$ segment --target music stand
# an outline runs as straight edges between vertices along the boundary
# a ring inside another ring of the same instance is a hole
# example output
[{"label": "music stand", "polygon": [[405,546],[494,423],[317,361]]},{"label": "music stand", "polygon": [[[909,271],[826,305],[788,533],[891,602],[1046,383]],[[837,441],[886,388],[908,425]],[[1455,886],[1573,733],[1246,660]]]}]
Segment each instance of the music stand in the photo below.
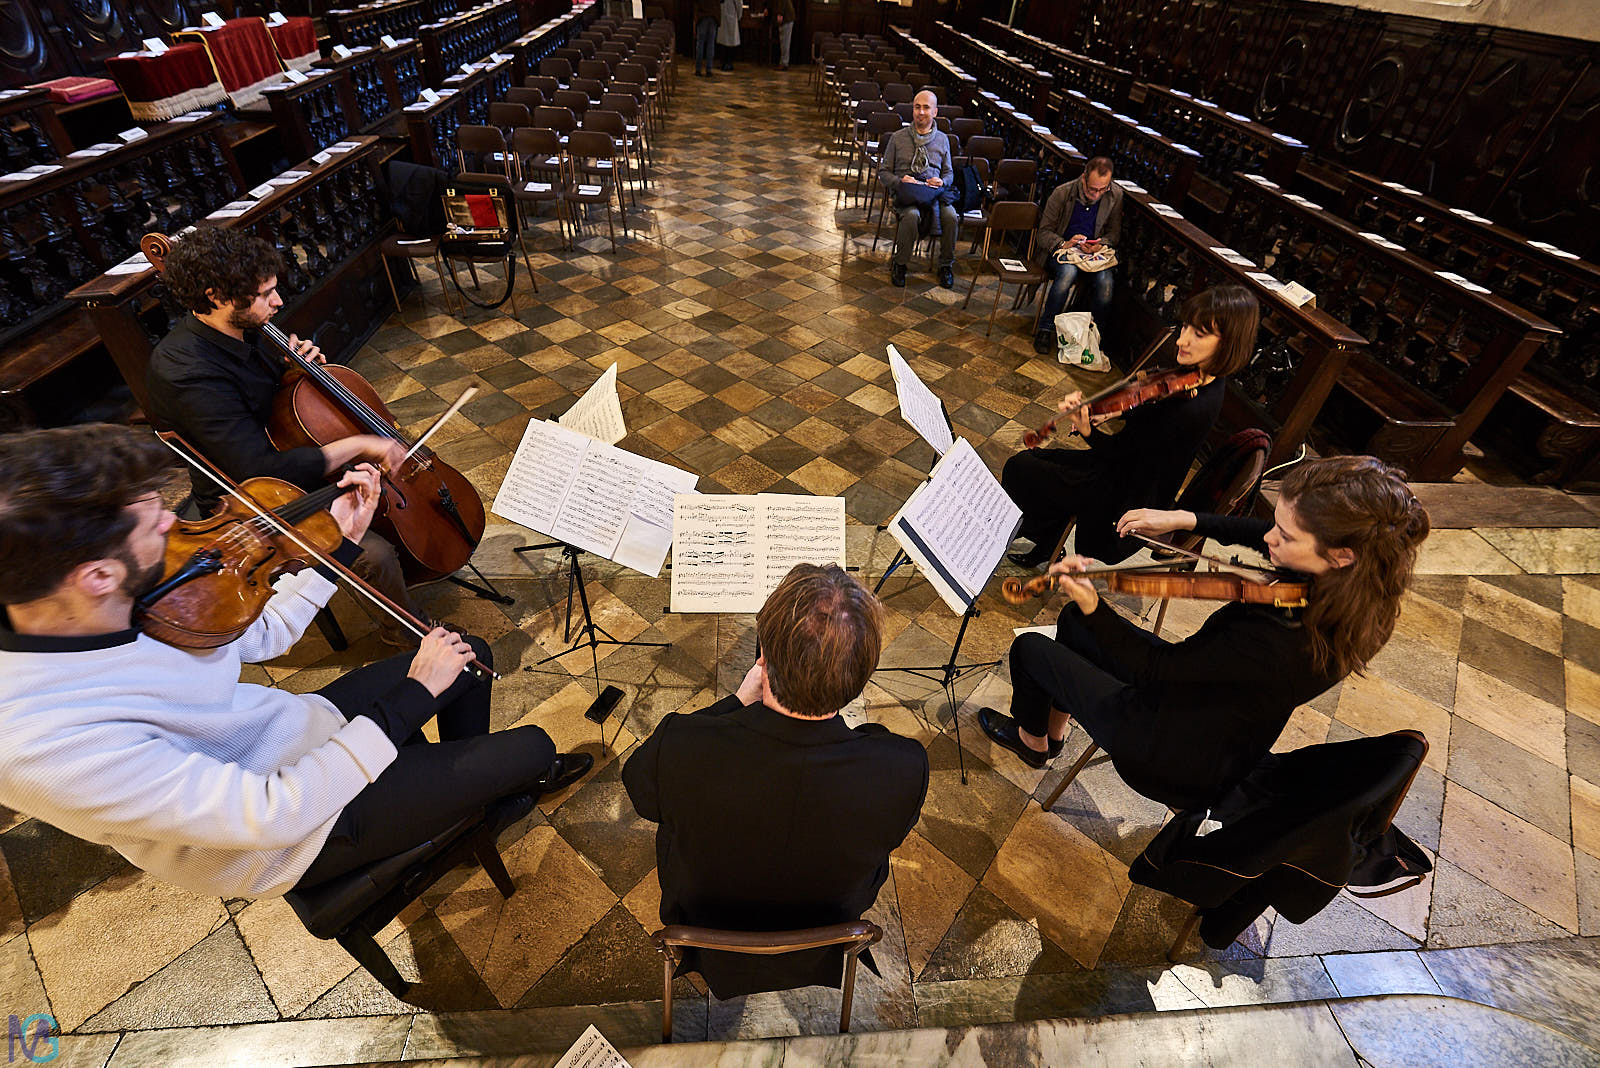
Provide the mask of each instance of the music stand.
[{"label": "music stand", "polygon": [[587,645],[591,651],[597,692],[600,688],[597,649],[599,645],[651,647],[668,647],[670,642],[643,641],[635,639],[617,640],[595,622],[587,595],[580,557],[584,550],[570,544],[561,542],[549,542],[513,548],[516,554],[560,548],[568,563],[569,584],[563,641],[573,641],[572,618],[573,595],[576,591],[583,614],[583,623],[578,629],[578,639],[568,648],[537,661],[534,667],[539,667]]}]

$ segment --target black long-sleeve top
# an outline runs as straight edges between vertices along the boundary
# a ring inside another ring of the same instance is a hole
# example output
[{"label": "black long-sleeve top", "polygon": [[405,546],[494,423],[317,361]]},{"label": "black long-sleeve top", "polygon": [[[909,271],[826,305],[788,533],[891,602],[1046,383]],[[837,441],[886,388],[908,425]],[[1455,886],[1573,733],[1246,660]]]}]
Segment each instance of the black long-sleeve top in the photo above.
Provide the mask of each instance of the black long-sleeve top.
[{"label": "black long-sleeve top", "polygon": [[[268,440],[265,428],[282,373],[282,364],[260,350],[252,331],[241,341],[220,332],[187,314],[154,349],[146,374],[153,422],[176,431],[233,480],[262,476],[276,477],[308,490],[323,484],[326,464],[320,448],[300,447],[280,452]],[[190,471],[194,495],[202,510],[210,511],[221,495],[216,484],[197,471]]]},{"label": "black long-sleeve top", "polygon": [[1197,452],[1218,417],[1226,391],[1226,380],[1220,377],[1198,388],[1192,396],[1174,397],[1142,405],[1126,413],[1122,431],[1112,435],[1093,428],[1086,439],[1089,449],[1082,462],[1096,466],[1095,484],[1081,495],[1083,503],[1077,514],[1075,544],[1079,554],[1107,562],[1119,562],[1142,548],[1142,543],[1115,535],[1115,523],[1128,509],[1140,507],[1169,508]]},{"label": "black long-sleeve top", "polygon": [[[1133,696],[1118,716],[1110,716],[1096,737],[1127,783],[1144,794],[1185,807],[1201,804],[1249,772],[1272,747],[1294,709],[1332,687],[1341,676],[1314,668],[1309,633],[1301,624],[1298,610],[1234,603],[1223,604],[1189,639],[1170,643],[1154,636],[1104,604],[1086,616],[1071,602],[1061,614],[1061,625],[1086,628],[1101,649],[1101,667],[1132,687]],[[1195,531],[1218,541],[1266,550],[1262,539],[1271,526],[1266,520],[1198,515]]]}]

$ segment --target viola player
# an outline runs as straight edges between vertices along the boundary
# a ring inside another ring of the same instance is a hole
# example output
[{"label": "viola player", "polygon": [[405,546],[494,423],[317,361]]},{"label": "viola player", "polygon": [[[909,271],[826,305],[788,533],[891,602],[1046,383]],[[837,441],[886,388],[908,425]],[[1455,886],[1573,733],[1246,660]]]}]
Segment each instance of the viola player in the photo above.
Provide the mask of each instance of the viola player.
[{"label": "viola player", "polygon": [[[1176,345],[1179,366],[1197,368],[1204,374],[1199,388],[1129,410],[1120,433],[1102,432],[1085,408],[1065,418],[1089,448],[1035,448],[1013,455],[1004,465],[1000,483],[1024,514],[1018,535],[1033,542],[1032,550],[1009,557],[1020,566],[1035,567],[1045,562],[1071,521],[1077,519],[1076,547],[1081,554],[1115,564],[1138,550],[1139,544],[1114,533],[1115,519],[1130,508],[1171,505],[1189,467],[1220,412],[1226,389],[1226,376],[1247,367],[1255,347],[1259,313],[1255,297],[1243,286],[1223,285],[1190,296],[1181,309],[1182,328]],[[1076,391],[1064,397],[1058,408],[1064,412],[1083,399]]]},{"label": "viola player", "polygon": [[[284,370],[282,359],[260,344],[259,329],[284,305],[276,287],[284,265],[278,250],[248,232],[203,225],[175,241],[162,267],[162,280],[187,312],[153,351],[146,375],[152,421],[174,430],[234,481],[270,475],[309,491],[350,463],[366,460],[397,471],[405,453],[397,441],[374,435],[355,435],[320,446],[275,450],[265,429]],[[394,547],[376,532],[366,531],[353,570],[415,618],[428,618],[408,592]],[[209,477],[193,471],[193,503],[199,516],[214,512],[222,491]],[[373,612],[382,640],[393,646],[414,646],[414,635],[387,616]],[[295,340],[302,355],[321,362],[321,355],[313,343]]]},{"label": "viola player", "polygon": [[1111,758],[1123,780],[1139,793],[1175,808],[1202,807],[1246,774],[1271,748],[1294,710],[1368,664],[1391,637],[1421,544],[1430,532],[1429,518],[1398,470],[1370,456],[1345,456],[1307,462],[1285,476],[1273,520],[1142,509],[1129,510],[1116,525],[1117,533],[1153,535],[1189,529],[1221,542],[1258,548],[1279,568],[1308,577],[1310,586],[1303,609],[1233,602],[1218,608],[1190,638],[1170,643],[1142,629],[1101,601],[1091,581],[1079,573],[1090,561],[1078,555],[1055,563],[1048,572],[1071,599],[1060,614],[1055,639],[1036,633],[1018,636],[1010,650],[1013,694],[1009,716],[985,707],[978,717],[987,735],[1031,767],[1042,768],[1060,751],[1074,719]]},{"label": "viola player", "polygon": [[[290,648],[336,588],[320,568],[281,578],[260,617],[236,640],[213,649],[189,650],[162,644],[140,631],[132,614],[136,599],[163,579],[166,540],[175,520],[157,492],[169,477],[172,455],[153,436],[124,427],[89,425],[0,435],[0,461],[9,476],[0,488],[0,762],[0,803],[87,840],[111,846],[138,867],[188,890],[224,897],[275,896],[419,845],[496,798],[560,789],[581,777],[594,763],[587,754],[557,755],[548,734],[535,725],[489,733],[491,683],[462,670],[472,660],[491,663],[484,641],[434,628],[415,650],[352,671],[311,694],[239,682],[241,665],[275,658]],[[353,489],[329,508],[345,539],[333,557],[349,562],[378,502],[377,472],[363,464],[340,478]],[[436,717],[440,742],[428,743],[420,729]]]}]

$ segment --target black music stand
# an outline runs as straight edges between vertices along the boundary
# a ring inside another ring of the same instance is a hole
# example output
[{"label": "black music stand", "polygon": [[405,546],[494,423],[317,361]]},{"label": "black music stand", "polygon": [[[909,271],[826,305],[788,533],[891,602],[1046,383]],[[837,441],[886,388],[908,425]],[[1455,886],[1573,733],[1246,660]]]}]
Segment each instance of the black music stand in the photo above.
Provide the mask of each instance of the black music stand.
[{"label": "black music stand", "polygon": [[617,640],[594,621],[586,592],[586,585],[579,556],[585,551],[571,544],[557,541],[516,547],[513,551],[518,554],[561,547],[563,556],[567,559],[569,584],[563,641],[573,641],[572,617],[573,597],[576,592],[583,614],[583,623],[578,629],[578,637],[569,648],[550,655],[536,662],[535,667],[539,667],[587,645],[591,651],[597,693],[600,688],[597,649],[599,645],[651,647],[667,647],[671,643],[636,640]]}]

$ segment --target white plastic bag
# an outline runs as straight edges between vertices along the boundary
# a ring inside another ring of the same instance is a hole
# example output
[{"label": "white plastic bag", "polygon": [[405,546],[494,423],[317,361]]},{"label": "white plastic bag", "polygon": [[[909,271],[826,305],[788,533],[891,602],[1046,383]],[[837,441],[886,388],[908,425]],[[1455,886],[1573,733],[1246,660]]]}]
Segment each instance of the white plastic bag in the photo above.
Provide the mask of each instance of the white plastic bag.
[{"label": "white plastic bag", "polygon": [[1110,371],[1110,364],[1102,349],[1100,334],[1091,312],[1065,312],[1055,316],[1054,325],[1057,341],[1059,362],[1094,371]]}]

